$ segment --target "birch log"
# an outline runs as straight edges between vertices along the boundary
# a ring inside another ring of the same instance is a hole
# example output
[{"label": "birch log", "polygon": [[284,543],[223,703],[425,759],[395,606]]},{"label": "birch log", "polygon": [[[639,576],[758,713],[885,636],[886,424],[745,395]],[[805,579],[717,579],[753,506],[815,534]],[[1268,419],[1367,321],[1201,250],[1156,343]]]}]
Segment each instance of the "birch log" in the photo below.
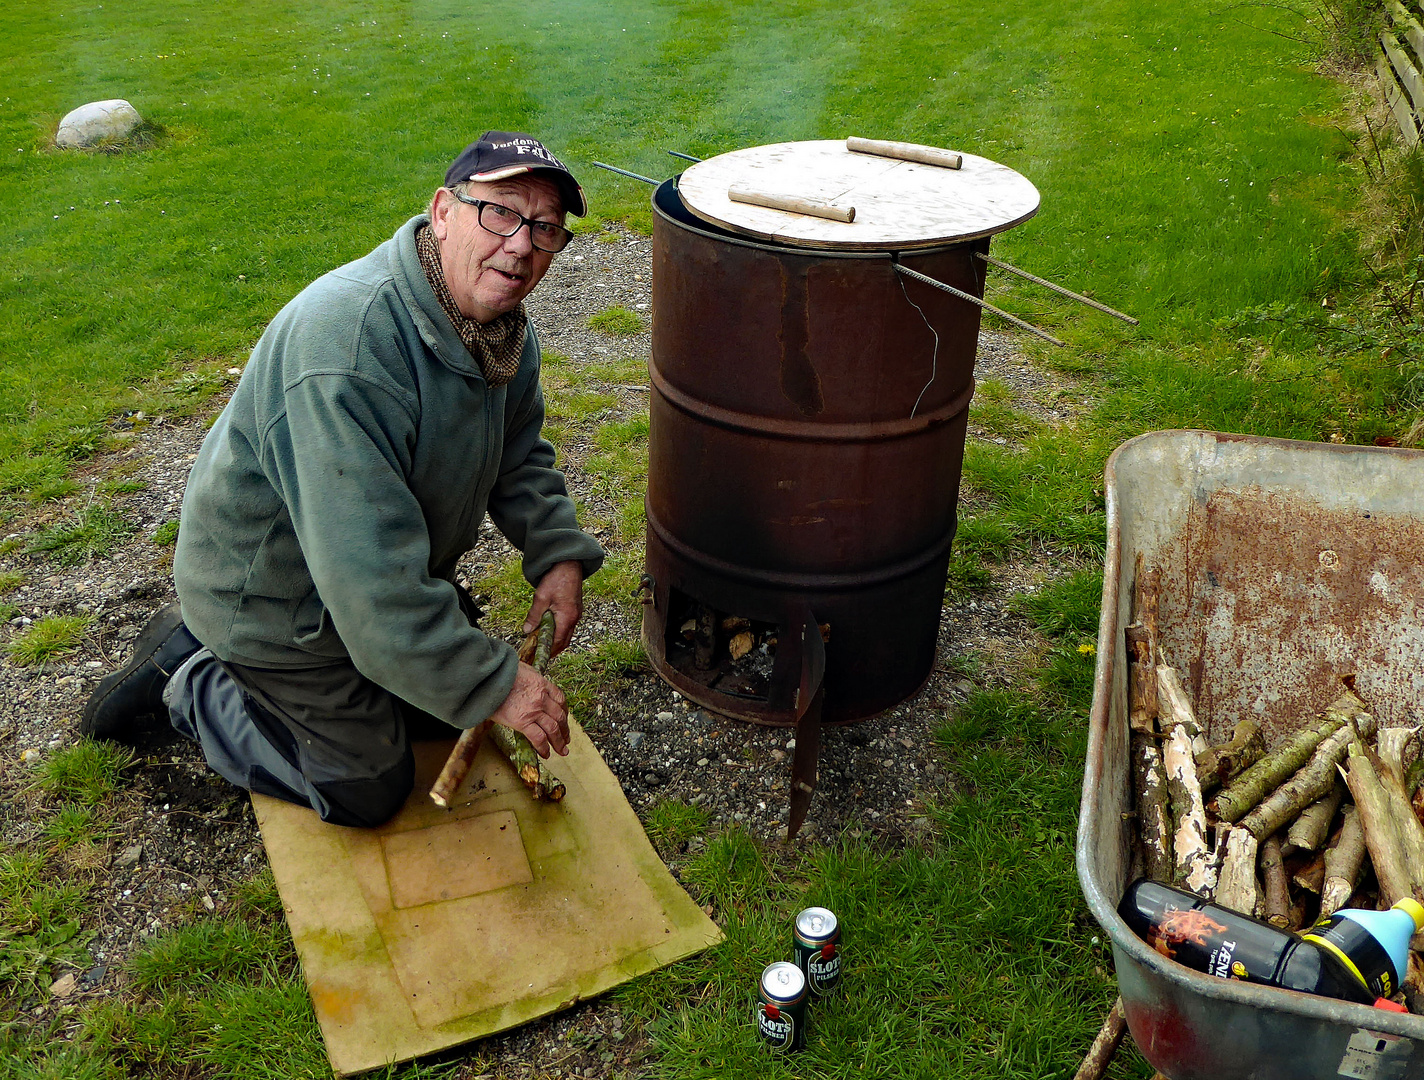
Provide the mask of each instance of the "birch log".
[{"label": "birch log", "polygon": [[1207,839],[1205,809],[1195,771],[1194,754],[1190,736],[1182,723],[1173,726],[1163,748],[1164,769],[1175,822],[1173,845],[1175,861],[1175,881],[1183,887],[1204,896],[1209,896],[1215,887],[1216,875],[1212,849]]},{"label": "birch log", "polygon": [[1259,898],[1256,879],[1258,840],[1249,830],[1236,827],[1229,829],[1225,855],[1220,872],[1215,895],[1216,902],[1226,908],[1254,917],[1258,907]]},{"label": "birch log", "polygon": [[1347,720],[1368,715],[1362,701],[1348,690],[1327,709],[1324,717],[1294,733],[1285,742],[1240,775],[1218,793],[1210,808],[1220,819],[1236,823],[1309,760],[1321,742],[1343,726]]},{"label": "birch log", "polygon": [[1362,822],[1354,805],[1346,805],[1340,835],[1334,846],[1325,852],[1325,877],[1321,892],[1321,918],[1327,917],[1346,904],[1362,875],[1365,850],[1365,840]]},{"label": "birch log", "polygon": [[1367,738],[1374,734],[1375,720],[1369,713],[1360,713],[1355,728],[1345,724],[1321,741],[1306,764],[1243,817],[1239,823],[1248,828],[1262,841],[1299,814],[1312,803],[1328,794],[1338,782],[1338,767],[1357,731],[1360,738]]},{"label": "birch log", "polygon": [[1329,793],[1306,808],[1288,830],[1286,848],[1287,853],[1299,850],[1314,851],[1319,848],[1329,833],[1330,825],[1344,797],[1346,787],[1337,778]]},{"label": "birch log", "polygon": [[1164,731],[1170,731],[1176,726],[1183,727],[1190,739],[1194,758],[1192,775],[1196,776],[1195,755],[1205,754],[1208,749],[1204,733],[1198,722],[1192,706],[1176,670],[1170,666],[1159,664],[1156,670],[1159,713]]},{"label": "birch log", "polygon": [[1141,842],[1145,875],[1152,880],[1167,883],[1173,881],[1175,868],[1170,835],[1170,815],[1168,811],[1168,791],[1161,750],[1152,736],[1134,732],[1132,738],[1135,797],[1139,838]]}]

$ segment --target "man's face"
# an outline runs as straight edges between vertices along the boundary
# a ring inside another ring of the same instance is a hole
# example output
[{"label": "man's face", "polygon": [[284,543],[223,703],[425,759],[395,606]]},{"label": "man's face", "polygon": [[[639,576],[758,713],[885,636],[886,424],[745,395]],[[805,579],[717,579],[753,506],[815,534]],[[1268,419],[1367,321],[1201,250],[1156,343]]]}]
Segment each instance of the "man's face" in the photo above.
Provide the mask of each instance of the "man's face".
[{"label": "man's face", "polygon": [[[440,244],[442,268],[451,294],[462,314],[484,324],[515,308],[542,279],[554,255],[534,248],[528,227],[522,225],[512,237],[500,237],[484,229],[479,222],[479,209],[460,201],[444,187],[436,193],[431,209],[432,227]],[[552,182],[530,174],[490,183],[469,183],[466,196],[505,205],[527,218],[563,225],[564,215],[558,190]]]}]

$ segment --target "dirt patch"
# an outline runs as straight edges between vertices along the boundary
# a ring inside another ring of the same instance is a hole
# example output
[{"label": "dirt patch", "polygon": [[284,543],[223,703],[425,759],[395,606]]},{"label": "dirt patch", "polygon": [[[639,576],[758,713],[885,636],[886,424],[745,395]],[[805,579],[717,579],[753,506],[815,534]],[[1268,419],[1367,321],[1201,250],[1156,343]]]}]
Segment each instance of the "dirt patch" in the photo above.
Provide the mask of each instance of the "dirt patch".
[{"label": "dirt patch", "polygon": [[[121,475],[140,488],[114,497],[114,507],[137,527],[110,555],[69,568],[15,552],[0,557],[0,570],[20,570],[27,581],[5,598],[19,609],[3,632],[7,640],[48,615],[85,614],[93,621],[79,649],[40,668],[0,662],[0,843],[23,846],[38,840],[32,760],[74,741],[81,708],[97,680],[124,660],[133,638],[152,612],[172,598],[171,549],[151,537],[179,514],[183,485],[208,423],[131,416],[115,424],[127,447],[93,461],[81,478],[89,488],[64,507],[38,509],[11,534],[17,541],[101,498],[96,485]],[[95,967],[84,973],[72,1003],[113,993],[123,986],[123,963],[145,939],[199,913],[224,911],[236,885],[266,863],[247,797],[208,771],[196,746],[157,730],[137,748],[113,834],[91,868]],[[1031,628],[1010,610],[1010,598],[1066,571],[1060,560],[1025,558],[995,568],[992,588],[946,606],[939,636],[939,664],[920,693],[883,716],[823,733],[819,790],[797,845],[805,848],[852,828],[894,845],[914,843],[930,829],[925,805],[957,783],[932,736],[948,710],[976,688],[1014,685],[1036,645]],[[733,721],[691,705],[648,671],[631,675],[622,691],[605,695],[584,723],[641,817],[660,800],[677,799],[705,808],[714,828],[737,823],[769,844],[784,843],[792,732]],[[619,232],[604,240],[582,237],[557,261],[529,304],[545,347],[580,364],[621,357],[647,358],[648,334],[614,338],[587,328],[588,318],[616,302],[646,317],[651,278],[649,239]],[[467,1049],[472,1067],[511,1076],[601,1076],[637,1067],[647,1048],[610,1001],[597,1001]],[[981,338],[978,371],[1012,387],[1015,407],[1048,424],[1060,420],[1067,381],[1031,366],[1007,336],[986,330]],[[626,602],[592,600],[574,641],[575,650],[608,638],[636,639],[634,612]],[[590,440],[577,430],[565,443],[565,466],[574,495],[606,515],[609,501],[581,468]],[[492,533],[461,566],[471,581],[504,561],[513,549]],[[647,410],[646,384],[603,386],[616,399],[615,418]],[[696,836],[669,858],[675,872],[706,840]],[[954,660],[970,652],[984,660],[971,679]]]}]

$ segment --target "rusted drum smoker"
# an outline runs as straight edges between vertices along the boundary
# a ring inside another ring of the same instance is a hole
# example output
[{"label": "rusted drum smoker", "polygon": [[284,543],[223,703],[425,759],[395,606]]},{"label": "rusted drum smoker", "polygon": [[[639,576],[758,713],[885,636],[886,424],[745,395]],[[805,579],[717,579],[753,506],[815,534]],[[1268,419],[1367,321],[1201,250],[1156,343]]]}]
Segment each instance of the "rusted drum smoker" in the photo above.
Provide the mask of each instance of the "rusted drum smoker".
[{"label": "rusted drum smoker", "polygon": [[[1022,175],[969,154],[958,169],[851,152],[837,141],[783,144],[738,151],[700,163],[655,191],[650,433],[643,643],[656,670],[686,697],[719,712],[761,723],[798,726],[792,832],[814,785],[820,723],[850,723],[881,712],[916,692],[932,669],[956,507],[981,308],[905,273],[907,268],[982,299],[989,236],[1024,221],[1038,209],[1038,193]],[[740,186],[763,192],[787,192],[855,213],[850,223],[731,200]]]}]

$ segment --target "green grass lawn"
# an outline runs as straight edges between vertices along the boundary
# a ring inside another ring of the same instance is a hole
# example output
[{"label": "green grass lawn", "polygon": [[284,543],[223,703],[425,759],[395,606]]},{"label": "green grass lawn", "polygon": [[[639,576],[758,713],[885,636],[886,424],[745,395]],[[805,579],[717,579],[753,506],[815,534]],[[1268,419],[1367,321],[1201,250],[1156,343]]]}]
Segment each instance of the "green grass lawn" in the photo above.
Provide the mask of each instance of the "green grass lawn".
[{"label": "green grass lawn", "polygon": [[[669,148],[703,156],[760,142],[859,135],[929,142],[981,154],[1020,169],[1043,193],[1040,216],[995,241],[996,254],[1141,317],[1133,331],[1021,283],[992,278],[995,301],[1071,340],[1072,349],[1032,355],[1083,379],[1093,407],[1076,426],[1043,429],[999,410],[1020,447],[971,446],[964,469],[978,508],[964,524],[955,587],[983,588],[983,566],[1030,546],[1090,558],[1102,548],[1101,463],[1117,441],[1147,429],[1193,425],[1306,438],[1404,439],[1424,404],[1417,335],[1373,312],[1350,214],[1359,196],[1358,148],[1341,128],[1341,88],[1314,72],[1313,28],[1287,9],[1094,0],[1075,5],[898,3],[594,2],[252,2],[230,8],[179,0],[88,4],[16,0],[0,22],[0,208],[0,524],[19,520],[27,500],[63,496],[72,464],[106,445],[106,421],[120,409],[197,409],[281,306],[315,275],[367,251],[423,205],[453,154],[486,127],[533,131],[569,160],[598,215],[647,227],[647,188],[589,167],[596,157],[657,177],[677,170]],[[1115,991],[1077,889],[1071,858],[1091,661],[1081,650],[1096,617],[1091,568],[1029,611],[1046,636],[1044,662],[1012,693],[981,693],[943,724],[941,743],[963,786],[935,812],[935,838],[922,850],[892,856],[847,836],[808,858],[777,862],[737,832],[718,837],[688,873],[728,916],[726,946],[636,983],[624,998],[649,1023],[660,1053],[648,1068],[667,1077],[1070,1077]],[[245,922],[156,947],[133,970],[148,996],[123,1010],[82,1018],[78,1048],[58,1049],[6,1022],[23,997],[0,1004],[0,1076],[307,1075],[322,1061],[286,940],[259,903]],[[820,1021],[814,1048],[790,1062],[756,1052],[746,1017],[747,987],[792,910],[826,901],[855,927],[855,979]],[[34,956],[78,947],[68,928],[83,897],[46,893],[40,863],[9,854],[0,869],[0,955]],[[143,153],[85,155],[47,149],[53,126],[74,105],[125,96],[164,133]],[[595,443],[622,486],[637,489],[643,431],[620,421]],[[103,508],[51,540],[56,554],[81,549]],[[225,934],[242,947],[238,968],[201,966]],[[60,806],[51,831],[64,838],[98,825]],[[612,652],[579,678],[617,677]],[[1146,1076],[1141,1064],[1122,1054],[1114,1076]],[[567,405],[596,413],[597,396]]]}]

